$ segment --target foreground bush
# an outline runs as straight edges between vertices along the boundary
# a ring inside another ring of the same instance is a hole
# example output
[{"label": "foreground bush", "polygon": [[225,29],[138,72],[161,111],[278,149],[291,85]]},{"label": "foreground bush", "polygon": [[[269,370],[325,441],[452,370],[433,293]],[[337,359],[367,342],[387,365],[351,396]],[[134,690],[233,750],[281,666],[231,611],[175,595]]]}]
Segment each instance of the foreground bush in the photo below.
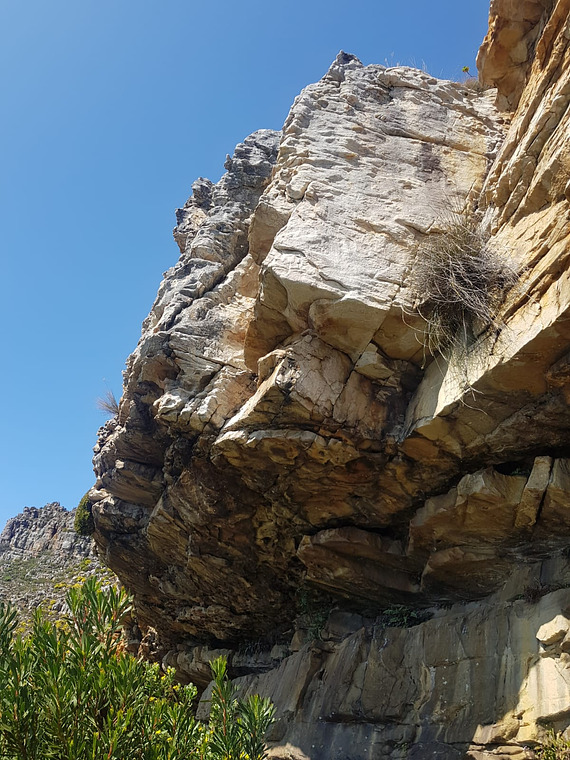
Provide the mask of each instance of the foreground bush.
[{"label": "foreground bush", "polygon": [[95,579],[89,579],[80,589],[72,589],[67,597],[70,614],[68,620],[52,624],[36,613],[30,634],[24,638],[16,635],[16,612],[0,605],[0,760],[9,760],[152,760],[262,760],[265,756],[264,735],[273,718],[273,709],[269,702],[256,696],[244,701],[236,699],[235,689],[226,677],[226,662],[221,658],[212,663],[214,682],[211,701],[211,717],[208,724],[197,721],[192,713],[197,691],[193,685],[181,686],[175,682],[172,669],[163,674],[158,665],[138,661],[124,651],[120,637],[121,621],[131,608],[130,600],[124,592],[113,589],[103,592]]}]

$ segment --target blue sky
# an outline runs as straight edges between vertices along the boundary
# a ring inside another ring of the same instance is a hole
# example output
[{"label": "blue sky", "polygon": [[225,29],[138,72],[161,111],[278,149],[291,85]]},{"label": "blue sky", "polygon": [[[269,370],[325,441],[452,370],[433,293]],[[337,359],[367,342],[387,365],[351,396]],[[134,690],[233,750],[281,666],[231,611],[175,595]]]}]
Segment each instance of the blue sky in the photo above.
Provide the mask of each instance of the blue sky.
[{"label": "blue sky", "polygon": [[176,262],[178,250],[171,236],[175,208],[185,202],[195,177],[220,178],[225,157],[244,136],[261,127],[280,129],[295,95],[307,84],[321,78],[341,47],[367,63],[404,64],[426,69],[437,77],[460,79],[463,65],[475,70],[475,54],[487,28],[487,0],[388,1],[384,0],[289,0],[285,3],[226,0],[51,0],[0,0],[1,139],[0,190],[2,368],[0,372],[3,432],[0,444],[0,524],[23,508],[58,501],[71,509],[92,484],[91,457],[97,429],[104,419],[95,402],[108,388],[120,395],[123,364],[139,338],[141,322],[150,309],[163,271]]}]

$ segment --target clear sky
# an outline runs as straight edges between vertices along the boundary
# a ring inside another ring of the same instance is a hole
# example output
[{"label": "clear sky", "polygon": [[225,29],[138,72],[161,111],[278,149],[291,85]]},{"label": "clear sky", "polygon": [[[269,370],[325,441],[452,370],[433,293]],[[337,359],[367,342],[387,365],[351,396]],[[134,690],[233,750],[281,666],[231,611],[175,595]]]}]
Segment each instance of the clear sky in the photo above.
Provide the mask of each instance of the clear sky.
[{"label": "clear sky", "polygon": [[437,77],[460,79],[462,66],[475,67],[475,55],[487,27],[487,0],[405,0],[286,0],[209,0],[0,0],[0,145],[0,236],[3,295],[0,301],[2,332],[1,356],[0,525],[23,508],[57,501],[72,509],[92,483],[91,458],[97,430],[105,419],[95,403],[108,388],[120,396],[123,364],[139,338],[141,322],[150,309],[163,271],[175,263],[179,252],[171,236],[175,208],[184,204],[196,176],[219,180],[225,157],[246,135],[259,128],[280,128],[297,92],[323,75],[340,49],[357,55],[364,63],[403,64],[425,69]]}]

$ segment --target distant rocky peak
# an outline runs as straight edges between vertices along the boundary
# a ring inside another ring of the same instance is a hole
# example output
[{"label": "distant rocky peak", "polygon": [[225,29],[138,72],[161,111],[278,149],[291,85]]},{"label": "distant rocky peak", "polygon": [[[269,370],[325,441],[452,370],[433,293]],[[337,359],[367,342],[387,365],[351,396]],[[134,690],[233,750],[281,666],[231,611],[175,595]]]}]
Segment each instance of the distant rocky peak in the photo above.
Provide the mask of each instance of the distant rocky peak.
[{"label": "distant rocky peak", "polygon": [[79,558],[88,556],[92,551],[92,543],[90,539],[76,534],[74,528],[75,511],[68,511],[57,502],[51,502],[41,508],[25,507],[21,513],[8,520],[0,536],[0,561],[35,556],[48,552],[67,558],[71,556]]}]

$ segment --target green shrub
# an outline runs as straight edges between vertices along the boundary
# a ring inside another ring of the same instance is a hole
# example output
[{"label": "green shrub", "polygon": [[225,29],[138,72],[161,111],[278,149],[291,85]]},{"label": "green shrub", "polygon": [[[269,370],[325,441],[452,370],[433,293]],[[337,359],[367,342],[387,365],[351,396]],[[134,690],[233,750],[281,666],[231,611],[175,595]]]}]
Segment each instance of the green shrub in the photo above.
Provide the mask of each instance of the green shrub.
[{"label": "green shrub", "polygon": [[297,589],[295,598],[297,615],[298,615],[297,621],[300,627],[305,629],[309,640],[317,640],[321,639],[322,631],[326,624],[333,607],[333,601],[331,596],[317,589],[302,586]]},{"label": "green shrub", "polygon": [[95,529],[92,511],[92,505],[89,499],[88,493],[86,493],[80,501],[77,507],[74,522],[74,529],[79,535],[86,536],[92,535]]},{"label": "green shrub", "polygon": [[424,610],[418,610],[404,605],[396,604],[386,608],[378,616],[378,621],[386,627],[407,628],[418,625],[426,620],[428,616]]},{"label": "green shrub", "polygon": [[273,718],[273,709],[269,702],[256,696],[243,701],[237,699],[233,685],[227,680],[225,660],[219,659],[212,664],[214,682],[211,701],[211,717],[208,725],[195,719],[193,710],[197,690],[192,685],[182,686],[175,682],[173,669],[161,672],[159,665],[138,661],[124,651],[121,635],[121,622],[131,607],[131,601],[124,591],[111,588],[103,592],[95,579],[89,579],[82,587],[71,589],[66,599],[70,611],[67,619],[54,625],[37,613],[28,637],[16,636],[16,612],[0,604],[0,760],[124,760],[129,757],[144,760],[261,760],[266,756],[264,735]]},{"label": "green shrub", "polygon": [[536,750],[536,757],[542,760],[570,760],[570,742],[561,733],[557,733],[550,730],[547,740]]},{"label": "green shrub", "polygon": [[210,725],[210,737],[207,745],[213,759],[226,760],[239,760],[245,758],[252,760],[263,760],[266,756],[265,733],[273,720],[274,708],[268,700],[255,695],[244,701],[236,699],[236,688],[226,677],[226,660],[221,656],[211,663],[212,674],[214,678],[211,700]]}]

